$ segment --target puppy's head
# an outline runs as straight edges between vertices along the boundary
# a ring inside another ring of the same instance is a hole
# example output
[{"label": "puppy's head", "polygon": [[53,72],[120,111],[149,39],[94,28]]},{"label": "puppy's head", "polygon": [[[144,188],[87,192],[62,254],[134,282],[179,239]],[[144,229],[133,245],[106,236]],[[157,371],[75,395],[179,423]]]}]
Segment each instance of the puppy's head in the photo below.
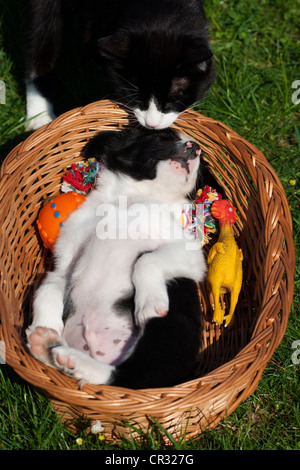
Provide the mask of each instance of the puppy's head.
[{"label": "puppy's head", "polygon": [[101,132],[88,143],[85,149],[85,156],[97,158],[105,168],[113,172],[126,175],[137,181],[149,180],[154,182],[156,186],[161,185],[171,187],[184,195],[189,193],[195,186],[200,159],[200,149],[197,143],[169,128],[161,130],[154,131],[143,128],[137,128],[120,131],[113,131]]}]

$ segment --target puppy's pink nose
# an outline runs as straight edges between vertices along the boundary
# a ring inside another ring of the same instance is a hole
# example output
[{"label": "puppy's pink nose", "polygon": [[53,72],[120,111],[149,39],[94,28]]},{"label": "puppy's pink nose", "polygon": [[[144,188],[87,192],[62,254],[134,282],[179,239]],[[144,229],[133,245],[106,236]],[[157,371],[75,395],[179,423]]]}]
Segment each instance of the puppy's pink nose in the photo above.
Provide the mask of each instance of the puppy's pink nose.
[{"label": "puppy's pink nose", "polygon": [[199,157],[201,152],[199,145],[196,142],[192,141],[187,141],[185,144],[185,149],[186,153],[185,158],[189,158],[187,159]]},{"label": "puppy's pink nose", "polygon": [[193,148],[194,144],[195,143],[191,141],[187,141],[189,142],[186,142],[186,148],[190,148],[189,149]]}]

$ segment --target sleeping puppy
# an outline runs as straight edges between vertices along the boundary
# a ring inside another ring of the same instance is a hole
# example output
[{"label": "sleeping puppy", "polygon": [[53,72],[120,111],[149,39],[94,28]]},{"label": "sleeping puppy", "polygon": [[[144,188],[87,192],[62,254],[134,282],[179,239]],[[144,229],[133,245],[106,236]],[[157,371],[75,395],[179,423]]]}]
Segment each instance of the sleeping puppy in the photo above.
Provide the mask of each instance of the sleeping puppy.
[{"label": "sleeping puppy", "polygon": [[200,150],[198,144],[170,129],[161,130],[154,133],[144,128],[138,128],[131,130],[102,132],[90,141],[85,150],[85,156],[99,158],[103,168],[98,176],[96,186],[83,203],[65,222],[55,246],[55,269],[47,274],[35,295],[33,307],[33,322],[27,331],[28,347],[34,357],[76,379],[79,383],[104,384],[138,388],[171,386],[190,379],[199,359],[201,331],[201,314],[197,297],[197,283],[205,276],[206,266],[201,247],[194,234],[183,228],[180,220],[182,212],[188,203],[186,197],[195,187],[200,161]]}]

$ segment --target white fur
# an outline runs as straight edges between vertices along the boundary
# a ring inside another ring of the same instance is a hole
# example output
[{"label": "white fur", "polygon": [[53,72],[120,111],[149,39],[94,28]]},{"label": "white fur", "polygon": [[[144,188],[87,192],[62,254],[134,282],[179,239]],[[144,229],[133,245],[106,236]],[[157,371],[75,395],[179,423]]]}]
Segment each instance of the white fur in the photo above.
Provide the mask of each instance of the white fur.
[{"label": "white fur", "polygon": [[[184,171],[169,160],[160,162],[157,169],[157,177],[153,180],[136,181],[129,177],[113,173],[105,168],[101,171],[96,187],[77,211],[73,212],[63,226],[55,247],[55,255],[56,263],[54,272],[48,274],[35,295],[33,309],[33,322],[27,331],[28,344],[34,356],[48,364],[49,360],[45,356],[48,329],[56,330],[58,343],[63,334],[62,345],[52,349],[52,365],[82,382],[87,382],[96,384],[108,382],[114,366],[97,361],[85,353],[78,351],[70,344],[74,338],[72,322],[66,324],[64,333],[62,321],[64,294],[68,277],[72,271],[71,281],[73,285],[72,296],[76,309],[74,319],[79,313],[84,328],[88,332],[89,322],[95,321],[100,326],[108,317],[113,324],[117,318],[114,309],[115,301],[127,293],[135,286],[135,320],[142,328],[148,319],[166,314],[168,309],[168,299],[166,283],[174,277],[188,277],[197,281],[202,280],[206,270],[206,266],[201,248],[193,234],[182,229],[179,219],[184,205],[188,203],[184,196],[194,188],[199,162],[198,158],[190,161],[189,172]],[[107,226],[115,225],[116,233],[123,228],[123,235],[114,239],[105,236],[103,221],[99,216],[103,205],[109,209],[107,216]],[[34,334],[39,334],[38,341],[43,345],[43,349],[39,354],[34,352],[33,342]],[[136,225],[137,231],[130,234],[130,211],[135,211],[133,220]],[[76,271],[70,269],[79,253],[83,253],[76,265]],[[153,204],[159,205],[161,210],[151,211]],[[120,206],[121,197],[127,203]],[[88,339],[93,342],[93,330]],[[126,357],[132,352],[133,344]],[[144,254],[135,261],[140,253]]]},{"label": "white fur", "polygon": [[55,117],[51,103],[44,97],[40,93],[35,85],[31,82],[26,85],[26,101],[27,121],[29,121],[27,128],[29,130],[35,130],[41,127],[46,124],[50,123]]},{"label": "white fur", "polygon": [[134,108],[133,110],[137,119],[141,125],[148,128],[163,129],[169,127],[177,118],[179,114],[174,112],[164,113],[158,110],[154,97],[150,99],[148,110],[141,110],[138,108]]},{"label": "white fur", "polygon": [[[101,363],[81,352],[73,348],[66,346],[58,346],[53,351],[53,358],[56,368],[66,374],[78,380],[80,385],[83,385],[84,383],[101,384],[108,382],[112,372],[116,368],[113,366]],[[73,362],[76,367],[67,367],[66,363],[68,360]]]}]

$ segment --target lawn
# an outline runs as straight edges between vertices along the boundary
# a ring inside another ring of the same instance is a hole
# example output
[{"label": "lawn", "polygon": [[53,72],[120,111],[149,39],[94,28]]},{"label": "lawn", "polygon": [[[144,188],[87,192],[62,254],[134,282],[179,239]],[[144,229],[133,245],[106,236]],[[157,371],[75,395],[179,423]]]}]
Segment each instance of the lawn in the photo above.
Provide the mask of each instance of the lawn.
[{"label": "lawn", "polygon": [[[203,101],[194,107],[199,112],[223,122],[261,150],[277,173],[284,187],[293,218],[296,250],[299,254],[299,219],[300,91],[300,34],[300,0],[254,0],[247,2],[240,0],[223,1],[212,0],[206,3],[206,11],[210,21],[211,44],[214,53],[217,74],[214,85]],[[299,345],[300,339],[299,300],[299,266],[295,276],[295,292],[294,301],[285,337],[269,363],[255,392],[213,430],[190,442],[173,443],[170,449],[201,450],[251,450],[300,449],[300,362]],[[25,450],[39,449],[47,450],[98,449],[155,450],[167,448],[157,437],[160,431],[159,424],[153,426],[152,432],[142,433],[140,440],[126,440],[122,443],[108,443],[97,435],[87,433],[84,429],[75,435],[62,425],[44,396],[18,378],[8,366],[2,365],[0,369],[0,450],[20,449]],[[0,162],[10,150],[27,136],[25,129],[25,101],[22,77],[22,45],[19,22],[21,17],[16,7],[17,1],[0,0],[0,79],[6,86],[5,98],[0,85]],[[69,96],[63,91],[60,105],[62,110],[78,99],[77,105],[84,104],[86,96],[79,76]],[[66,87],[66,78],[61,76],[61,85]]]}]

